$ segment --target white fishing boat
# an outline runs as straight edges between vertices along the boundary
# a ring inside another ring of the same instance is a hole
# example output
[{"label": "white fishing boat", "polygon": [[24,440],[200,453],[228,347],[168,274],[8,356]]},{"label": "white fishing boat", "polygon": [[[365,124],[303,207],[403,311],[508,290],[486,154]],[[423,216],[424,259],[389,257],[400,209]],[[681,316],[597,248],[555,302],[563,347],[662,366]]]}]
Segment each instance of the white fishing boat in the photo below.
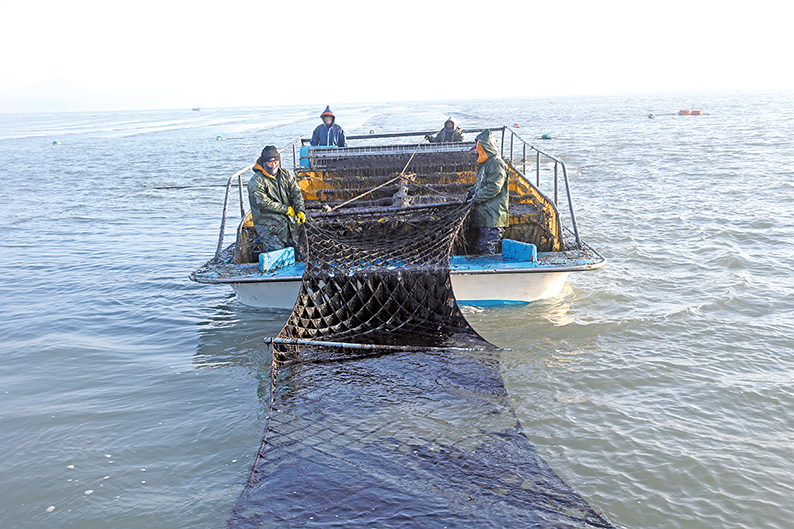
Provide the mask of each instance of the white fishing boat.
[{"label": "white fishing boat", "polygon": [[[462,305],[482,305],[531,302],[559,295],[569,274],[603,267],[607,260],[580,238],[573,207],[566,166],[563,161],[538,149],[521,138],[511,127],[490,128],[496,134],[501,133],[500,153],[509,170],[510,206],[510,224],[505,232],[499,254],[485,256],[469,255],[465,224],[450,260],[450,278],[457,302]],[[282,149],[282,155],[291,148],[295,175],[304,197],[308,222],[315,217],[377,211],[387,219],[390,212],[460,201],[475,180],[477,164],[472,142],[416,144],[414,138],[423,138],[429,131],[349,136],[347,140],[360,141],[361,146],[337,148],[309,148],[307,139],[299,138]],[[246,204],[243,177],[253,167],[248,167],[232,175],[227,182],[219,239],[214,257],[189,276],[198,283],[231,285],[241,303],[256,307],[293,308],[300,286],[305,264],[295,260],[292,248],[264,253],[257,248],[258,240]],[[233,186],[239,187],[240,218],[234,243],[223,247]],[[569,228],[565,228],[558,204],[560,190],[565,193]],[[550,197],[541,191],[541,179],[551,190]],[[383,144],[384,140],[415,142]],[[466,131],[472,137],[483,129]]]}]

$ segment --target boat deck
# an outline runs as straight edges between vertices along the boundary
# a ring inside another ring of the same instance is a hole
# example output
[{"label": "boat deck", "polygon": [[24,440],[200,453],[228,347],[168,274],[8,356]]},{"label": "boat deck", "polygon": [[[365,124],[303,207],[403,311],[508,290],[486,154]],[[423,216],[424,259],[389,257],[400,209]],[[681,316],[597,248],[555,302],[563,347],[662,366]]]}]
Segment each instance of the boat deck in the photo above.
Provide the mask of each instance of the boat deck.
[{"label": "boat deck", "polygon": [[[606,262],[603,257],[586,247],[582,251],[577,249],[559,252],[538,252],[536,261],[509,259],[500,254],[488,256],[453,256],[450,262],[451,275],[467,274],[565,272],[589,270],[602,267]],[[299,281],[303,275],[305,266],[302,262],[295,262],[268,272],[262,272],[258,264],[240,264],[224,263],[205,266],[195,271],[191,278],[197,282],[209,284],[218,283],[284,281]]]}]

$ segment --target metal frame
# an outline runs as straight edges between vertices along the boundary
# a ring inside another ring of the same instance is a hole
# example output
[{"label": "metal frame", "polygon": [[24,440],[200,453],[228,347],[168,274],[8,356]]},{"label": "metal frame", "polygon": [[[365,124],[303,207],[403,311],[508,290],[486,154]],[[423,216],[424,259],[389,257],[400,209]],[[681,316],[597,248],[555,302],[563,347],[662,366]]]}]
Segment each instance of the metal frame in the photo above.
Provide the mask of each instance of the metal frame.
[{"label": "metal frame", "polygon": [[297,345],[352,349],[375,350],[412,351],[425,351],[429,350],[436,351],[509,351],[509,349],[474,347],[470,348],[462,347],[403,346],[351,343],[316,340],[273,337],[264,337],[264,343],[270,345],[275,345],[279,344],[288,345]]},{"label": "metal frame", "polygon": [[[553,181],[554,189],[554,194],[553,203],[558,209],[559,205],[559,169],[562,169],[563,181],[567,197],[568,209],[576,243],[578,249],[582,249],[582,242],[579,235],[578,226],[573,205],[566,165],[562,160],[539,149],[522,138],[511,128],[507,126],[502,126],[502,132],[501,153],[502,159],[509,160],[513,167],[525,181],[529,183],[529,179],[525,176],[526,172],[527,148],[530,152],[535,151],[536,155],[536,182],[533,186],[540,191],[540,178],[541,156],[545,157],[554,162],[554,177]],[[523,164],[523,173],[517,169],[517,165],[514,159],[514,142],[517,138],[521,143],[523,157],[517,162]],[[505,158],[505,138],[508,131],[510,134],[510,143],[509,158]]]},{"label": "metal frame", "polygon": [[[242,175],[253,169],[254,165],[250,165],[231,176],[227,182],[224,202],[223,213],[220,228],[219,238],[213,262],[218,262],[223,249],[223,245],[230,197],[231,187],[235,179],[238,179],[237,186],[238,184],[241,216],[241,220],[238,232],[246,216],[245,201],[243,186]],[[293,163],[297,160],[297,156],[294,147],[302,138],[298,138],[278,151],[281,154],[289,148],[293,146]]]},{"label": "metal frame", "polygon": [[226,190],[225,194],[223,212],[218,243],[213,261],[217,262],[220,258],[221,253],[223,249],[223,244],[230,197],[231,186],[235,179],[238,179],[238,183],[240,198],[241,217],[244,219],[246,215],[244,198],[243,193],[242,175],[253,168],[253,164],[239,171],[230,177],[226,185]]}]

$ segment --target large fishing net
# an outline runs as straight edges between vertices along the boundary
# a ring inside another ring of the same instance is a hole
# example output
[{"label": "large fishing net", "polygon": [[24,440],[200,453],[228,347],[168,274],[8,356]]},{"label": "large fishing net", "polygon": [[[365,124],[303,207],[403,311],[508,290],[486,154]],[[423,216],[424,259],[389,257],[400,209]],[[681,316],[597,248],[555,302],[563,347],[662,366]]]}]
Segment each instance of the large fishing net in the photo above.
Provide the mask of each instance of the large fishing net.
[{"label": "large fishing net", "polygon": [[498,351],[449,351],[399,351],[329,363],[299,362],[274,366],[270,383],[270,407],[264,437],[245,487],[234,508],[228,526],[234,528],[316,527],[373,528],[487,528],[530,527],[555,529],[613,527],[575,491],[566,485],[536,452],[516,420],[501,379]]},{"label": "large fishing net", "polygon": [[[401,348],[452,347],[493,347],[476,333],[461,314],[451,287],[449,260],[453,242],[469,209],[466,204],[456,203],[429,206],[382,209],[317,216],[307,224],[307,261],[300,292],[292,314],[278,337],[282,341],[273,347],[276,361],[306,360],[326,360]],[[350,344],[335,346],[317,346],[317,341]]]},{"label": "large fishing net", "polygon": [[308,256],[300,294],[288,321],[274,342],[266,431],[248,479],[228,522],[232,528],[293,527],[438,528],[534,527],[557,528],[613,527],[562,481],[538,455],[523,432],[508,401],[499,370],[499,351],[476,333],[463,316],[452,292],[448,262],[454,241],[469,208],[462,203],[317,215],[307,224]]}]

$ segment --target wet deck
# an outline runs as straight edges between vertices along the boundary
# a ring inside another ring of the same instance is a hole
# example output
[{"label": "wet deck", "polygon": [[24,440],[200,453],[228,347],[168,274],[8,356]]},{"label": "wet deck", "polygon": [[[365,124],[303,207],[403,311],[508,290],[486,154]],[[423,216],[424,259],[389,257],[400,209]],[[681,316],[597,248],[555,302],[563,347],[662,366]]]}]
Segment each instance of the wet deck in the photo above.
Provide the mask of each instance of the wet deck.
[{"label": "wet deck", "polygon": [[[453,275],[460,273],[529,272],[579,271],[597,268],[603,266],[604,258],[586,249],[561,252],[541,252],[537,254],[537,261],[525,261],[505,258],[501,255],[485,256],[454,256],[450,262],[450,270]],[[221,263],[203,267],[194,272],[195,281],[203,283],[228,283],[238,281],[256,281],[279,280],[300,281],[305,268],[303,263],[298,262],[267,272],[262,272],[257,264],[233,264]]]}]

